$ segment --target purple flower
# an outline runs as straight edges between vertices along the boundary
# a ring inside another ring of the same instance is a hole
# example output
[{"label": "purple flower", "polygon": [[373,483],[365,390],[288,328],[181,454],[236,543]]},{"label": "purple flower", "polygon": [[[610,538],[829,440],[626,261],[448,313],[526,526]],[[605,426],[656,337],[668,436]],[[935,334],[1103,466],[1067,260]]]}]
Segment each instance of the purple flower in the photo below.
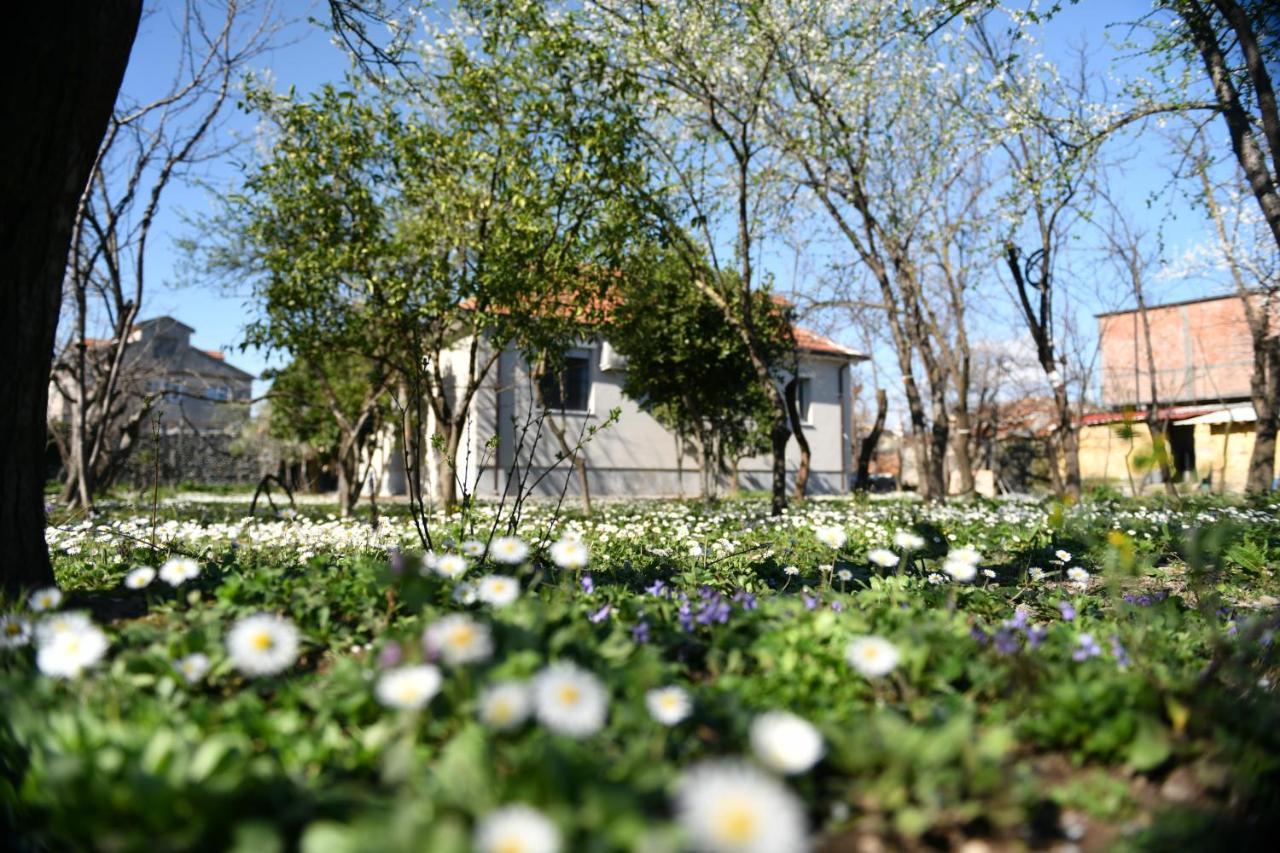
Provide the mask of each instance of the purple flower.
[{"label": "purple flower", "polygon": [[744,610],[754,610],[757,606],[756,596],[748,592],[744,589],[740,589],[733,595],[733,601],[738,604]]},{"label": "purple flower", "polygon": [[594,589],[594,585],[592,577],[588,572],[582,576],[580,581],[583,591],[588,594],[592,593]]},{"label": "purple flower", "polygon": [[842,608],[842,603],[839,601],[833,601],[830,606],[832,611],[837,612],[841,612]]},{"label": "purple flower", "polygon": [[723,624],[727,622],[730,614],[730,605],[718,593],[703,603],[697,615],[696,620],[699,624],[708,625],[716,622]]},{"label": "purple flower", "polygon": [[650,629],[647,621],[641,621],[632,627],[631,632],[632,640],[637,644],[647,644],[650,640]]},{"label": "purple flower", "polygon": [[1017,630],[1022,630],[1026,628],[1029,614],[1026,608],[1020,606],[1015,609],[1013,617],[1003,622],[1004,627]]},{"label": "purple flower", "polygon": [[379,652],[376,661],[377,665],[381,668],[389,668],[398,665],[403,658],[403,650],[398,643],[390,643],[382,648]]},{"label": "purple flower", "polygon": [[997,630],[994,636],[994,645],[997,651],[1003,655],[1011,654],[1017,652],[1020,648],[1020,642],[1018,636],[1014,631],[1007,628],[1002,628]]},{"label": "purple flower", "polygon": [[1035,649],[1039,647],[1047,636],[1048,630],[1042,626],[1035,625],[1028,628],[1026,632],[1028,648]]},{"label": "purple flower", "polygon": [[1068,601],[1060,601],[1057,606],[1061,614],[1063,620],[1068,621],[1073,621],[1076,615],[1076,610]]},{"label": "purple flower", "polygon": [[599,623],[607,619],[611,612],[611,606],[607,604],[588,616],[590,622],[595,623]]},{"label": "purple flower", "polygon": [[678,620],[682,629],[686,632],[692,631],[694,627],[692,609],[687,597],[681,594],[681,603],[678,609]]},{"label": "purple flower", "polygon": [[649,587],[645,588],[645,592],[656,597],[665,597],[667,590],[665,583],[660,579],[656,579]]},{"label": "purple flower", "polygon": [[1102,650],[1093,635],[1089,633],[1082,633],[1077,636],[1077,646],[1072,655],[1073,659],[1078,662],[1101,656]]},{"label": "purple flower", "polygon": [[1113,635],[1109,638],[1112,654],[1115,658],[1119,667],[1124,668],[1128,666],[1130,662],[1130,658],[1126,650],[1121,643],[1118,635]]},{"label": "purple flower", "polygon": [[818,602],[818,598],[808,593],[803,593],[802,599],[805,609],[811,611],[817,608]]},{"label": "purple flower", "polygon": [[979,627],[975,625],[971,628],[970,635],[979,645],[985,647],[989,641],[987,634]]}]

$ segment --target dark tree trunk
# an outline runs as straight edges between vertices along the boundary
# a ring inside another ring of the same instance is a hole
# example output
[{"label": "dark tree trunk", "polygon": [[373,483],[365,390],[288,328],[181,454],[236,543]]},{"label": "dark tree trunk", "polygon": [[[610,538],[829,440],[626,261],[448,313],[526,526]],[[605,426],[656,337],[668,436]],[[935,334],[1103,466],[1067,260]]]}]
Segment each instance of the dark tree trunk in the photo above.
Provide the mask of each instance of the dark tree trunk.
[{"label": "dark tree trunk", "polygon": [[870,432],[861,440],[855,480],[855,488],[864,491],[868,488],[869,472],[870,463],[882,434],[887,414],[887,392],[883,389],[876,389],[876,401],[877,407],[875,419]]},{"label": "dark tree trunk", "polygon": [[972,429],[972,423],[967,406],[957,406],[954,414],[955,430],[952,440],[952,450],[958,482],[957,495],[971,495],[975,488],[970,442]]},{"label": "dark tree trunk", "polygon": [[811,464],[811,450],[803,429],[803,423],[798,409],[797,396],[797,380],[793,378],[785,385],[785,398],[792,430],[796,438],[800,453],[800,460],[794,490],[794,497],[798,500],[803,500],[806,496]]},{"label": "dark tree trunk", "polygon": [[0,539],[7,547],[0,578],[7,593],[54,582],[44,537],[44,456],[49,378],[65,270],[75,212],[110,117],[137,30],[141,0],[55,1],[14,5],[6,16],[11,37],[0,74],[4,94],[3,181],[0,235],[0,263],[8,280],[6,309],[0,318],[0,355],[7,374],[0,391]]},{"label": "dark tree trunk", "polygon": [[772,458],[771,515],[780,516],[787,507],[786,479],[786,449],[791,433],[789,426],[789,417],[776,407],[772,420],[770,434]]},{"label": "dark tree trunk", "polygon": [[1278,422],[1280,418],[1280,387],[1280,342],[1268,334],[1270,322],[1270,305],[1265,303],[1260,314],[1256,308],[1249,318],[1254,340],[1254,369],[1251,378],[1251,395],[1256,417],[1253,449],[1247,474],[1246,491],[1252,493],[1270,492],[1274,480]]}]

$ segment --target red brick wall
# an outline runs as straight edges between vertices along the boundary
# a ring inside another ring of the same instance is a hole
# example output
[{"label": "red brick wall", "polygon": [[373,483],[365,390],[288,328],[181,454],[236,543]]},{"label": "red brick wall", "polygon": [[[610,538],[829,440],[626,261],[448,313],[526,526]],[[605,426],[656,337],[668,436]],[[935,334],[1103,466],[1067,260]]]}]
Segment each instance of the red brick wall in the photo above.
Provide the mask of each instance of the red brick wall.
[{"label": "red brick wall", "polygon": [[[1236,296],[1147,309],[1157,380],[1157,393],[1160,404],[1206,402],[1247,398],[1252,367],[1252,345],[1241,299]],[[1136,311],[1099,316],[1103,404],[1113,408],[1149,403],[1150,393],[1147,353],[1140,315]]]}]

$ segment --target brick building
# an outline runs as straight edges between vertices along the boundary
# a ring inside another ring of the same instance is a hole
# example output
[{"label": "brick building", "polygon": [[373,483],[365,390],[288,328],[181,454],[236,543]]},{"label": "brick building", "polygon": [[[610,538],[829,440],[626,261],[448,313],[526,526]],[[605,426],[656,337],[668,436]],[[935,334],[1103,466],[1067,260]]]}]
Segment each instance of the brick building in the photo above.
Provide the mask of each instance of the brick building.
[{"label": "brick building", "polygon": [[[1206,486],[1216,491],[1242,491],[1246,478],[1256,417],[1250,401],[1252,343],[1241,296],[1227,295],[1147,307],[1155,368],[1155,394],[1160,416],[1170,421],[1170,451],[1176,478],[1181,482]],[[1080,427],[1080,461],[1082,478],[1088,483],[1106,483],[1138,491],[1148,490],[1160,480],[1158,471],[1138,469],[1133,460],[1152,448],[1150,436],[1142,417],[1152,398],[1152,382],[1141,314],[1134,309],[1098,315],[1101,361],[1101,383],[1103,410],[1084,415]],[[1260,309],[1261,296],[1254,296]]]}]

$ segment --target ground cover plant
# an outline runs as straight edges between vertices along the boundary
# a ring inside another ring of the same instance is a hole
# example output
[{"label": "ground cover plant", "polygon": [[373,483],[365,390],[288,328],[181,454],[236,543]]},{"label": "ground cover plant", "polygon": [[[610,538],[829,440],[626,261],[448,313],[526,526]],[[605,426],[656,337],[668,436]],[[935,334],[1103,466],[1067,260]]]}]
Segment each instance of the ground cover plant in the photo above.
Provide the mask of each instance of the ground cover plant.
[{"label": "ground cover plant", "polygon": [[1275,699],[1279,531],[1274,504],[1194,497],[1177,504],[1099,498],[1074,505],[1032,502],[810,501],[773,519],[765,502],[609,504],[587,518],[529,505],[513,529],[484,505],[436,523],[436,551],[424,554],[407,516],[339,520],[315,504],[248,519],[243,496],[165,501],[139,514],[122,503],[92,520],[66,519],[47,532],[60,586],[5,605],[0,637],[2,815],[19,849],[602,850],[788,851],[989,846],[1147,849],[1248,842],[1263,836],[1277,812],[1280,712]]}]

